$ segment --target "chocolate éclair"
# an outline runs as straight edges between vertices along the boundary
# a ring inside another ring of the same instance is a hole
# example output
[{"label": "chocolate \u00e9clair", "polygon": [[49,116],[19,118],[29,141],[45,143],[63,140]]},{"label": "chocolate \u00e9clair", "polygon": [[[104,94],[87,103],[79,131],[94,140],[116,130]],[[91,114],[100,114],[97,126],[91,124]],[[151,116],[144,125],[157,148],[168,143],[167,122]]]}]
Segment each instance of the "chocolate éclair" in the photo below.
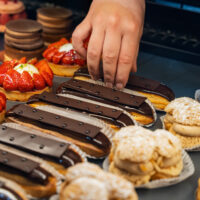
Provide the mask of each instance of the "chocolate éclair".
[{"label": "chocolate \u00e9clair", "polygon": [[45,134],[40,131],[34,130],[31,128],[15,123],[4,123],[0,125],[0,143],[7,145],[25,152],[34,155],[43,159],[46,161],[60,173],[62,174],[66,173],[68,167],[72,166],[80,162],[85,162],[86,160],[85,154],[75,145],[65,141],[65,140],[57,138],[53,136]]},{"label": "chocolate \u00e9clair", "polygon": [[57,192],[57,185],[61,180],[61,176],[53,167],[43,160],[39,158],[15,149],[4,145],[0,143],[0,176],[4,177],[16,182],[18,184],[24,189],[27,194],[37,198],[49,197]]},{"label": "chocolate \u00e9clair", "polygon": [[[152,103],[156,109],[156,110],[163,111],[164,109],[169,103],[170,102],[175,99],[175,95],[172,89],[170,88],[166,85],[158,81],[147,78],[142,77],[134,75],[131,75],[126,86],[126,88],[131,90],[136,91],[148,98]],[[79,68],[74,74],[74,78],[77,79],[82,80],[91,78],[88,71],[88,68]],[[103,76],[101,73],[101,75],[103,81]]]},{"label": "chocolate \u00e9clair", "polygon": [[98,158],[106,156],[109,152],[111,147],[111,139],[114,134],[114,130],[108,125],[101,120],[91,117],[86,114],[70,110],[52,105],[38,104],[39,105],[33,104],[19,104],[7,112],[7,121],[14,122],[43,132],[44,133],[55,136],[62,139],[75,144],[81,148],[89,157]]},{"label": "chocolate \u00e9clair", "polygon": [[71,109],[80,112],[89,114],[91,116],[102,120],[108,124],[115,130],[117,130],[123,127],[131,125],[137,125],[137,123],[134,119],[132,115],[131,115],[126,111],[121,108],[96,101],[81,97],[71,94],[59,94],[44,92],[44,93],[37,95],[32,96],[29,100],[27,104],[36,104],[44,103],[57,106],[66,108],[67,109]]},{"label": "chocolate \u00e9clair", "polygon": [[153,125],[157,118],[155,110],[153,106],[149,100],[144,96],[138,93],[128,89],[118,90],[107,88],[103,82],[99,81],[94,81],[90,79],[86,80],[82,81],[84,80],[71,79],[71,80],[65,82],[60,85],[57,90],[57,94],[69,94],[74,95],[92,100],[102,103],[107,104],[111,106],[115,106],[120,108],[126,111],[131,115],[133,116],[134,120],[138,122],[138,124],[146,126],[150,126]]}]

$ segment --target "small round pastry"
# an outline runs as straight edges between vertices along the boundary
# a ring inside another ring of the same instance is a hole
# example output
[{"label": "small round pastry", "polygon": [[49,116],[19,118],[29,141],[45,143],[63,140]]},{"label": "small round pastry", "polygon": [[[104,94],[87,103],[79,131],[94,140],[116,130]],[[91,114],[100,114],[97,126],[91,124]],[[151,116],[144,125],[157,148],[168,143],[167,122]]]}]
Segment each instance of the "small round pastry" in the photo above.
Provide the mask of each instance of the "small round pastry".
[{"label": "small round pastry", "polygon": [[113,144],[109,159],[110,164],[109,171],[122,177],[128,180],[136,185],[144,184],[150,181],[155,179],[159,179],[170,178],[179,176],[183,168],[182,153],[181,143],[179,139],[169,132],[164,130],[157,130],[153,132],[144,128],[131,126],[123,128],[118,132],[116,134],[113,139]]},{"label": "small round pastry", "polygon": [[81,67],[83,67],[85,64],[85,60],[78,58],[76,53],[71,43],[69,43],[67,39],[63,38],[61,40],[52,44],[48,46],[48,48],[44,51],[43,56],[49,62],[49,66],[50,66],[54,74],[60,76],[72,77],[73,76],[75,71]]},{"label": "small round pastry", "polygon": [[124,179],[119,177],[115,175],[104,171],[99,167],[93,164],[87,163],[82,163],[69,168],[66,174],[66,179],[61,188],[60,196],[60,200],[69,199],[79,200],[81,195],[84,196],[83,200],[95,200],[99,199],[106,200],[139,200],[132,184]]},{"label": "small round pastry", "polygon": [[163,121],[164,121],[165,128],[175,135],[180,139],[182,143],[182,147],[187,149],[188,148],[193,148],[200,145],[200,103],[195,100],[191,98],[185,97],[180,97],[182,98],[178,98],[173,101],[165,108],[166,114]]},{"label": "small round pastry", "polygon": [[155,154],[154,156],[155,146],[155,140],[151,137],[143,137],[142,134],[140,135],[129,138],[121,140],[116,149],[114,153],[113,160],[110,164],[109,171],[122,177],[130,181],[135,185],[139,185],[144,184],[150,181],[151,177],[155,172],[152,160],[154,160]]},{"label": "small round pastry", "polygon": [[149,136],[150,137],[151,137],[152,131],[151,131],[140,126],[129,126],[121,128],[118,132],[116,132],[115,136],[113,138],[113,143],[110,154],[109,155],[109,159],[111,163],[113,160],[113,158],[116,148],[123,139],[127,139],[133,137],[137,135],[141,135],[142,133],[142,137],[147,137],[147,141]]},{"label": "small round pastry", "polygon": [[4,93],[0,92],[0,124],[3,120],[4,121],[6,110],[6,97]]},{"label": "small round pastry", "polygon": [[156,170],[156,172],[152,178],[153,179],[169,178],[173,177],[177,177],[181,172],[183,168],[182,153],[182,149],[180,140],[168,131],[161,129],[157,129],[154,133],[154,135],[156,143],[156,151],[158,155],[158,157],[156,161],[154,166]]},{"label": "small round pastry", "polygon": [[81,199],[88,200],[109,200],[108,193],[104,183],[99,180],[93,178],[87,177],[81,177],[71,182],[66,188],[61,191],[60,196],[60,200],[83,200]]},{"label": "small round pastry", "polygon": [[32,95],[39,94],[45,91],[50,91],[52,86],[53,76],[53,74],[48,64],[45,60],[42,60],[38,62],[37,59],[33,59],[28,62],[27,63],[26,58],[22,58],[22,59],[18,61],[14,60],[4,62],[0,67],[0,92],[4,93],[6,95],[7,99],[15,101],[27,101]]},{"label": "small round pastry", "polygon": [[5,30],[5,25],[8,21],[13,20],[19,19],[23,19],[27,18],[24,5],[22,1],[14,0],[1,0],[0,3],[0,32],[4,32]]}]

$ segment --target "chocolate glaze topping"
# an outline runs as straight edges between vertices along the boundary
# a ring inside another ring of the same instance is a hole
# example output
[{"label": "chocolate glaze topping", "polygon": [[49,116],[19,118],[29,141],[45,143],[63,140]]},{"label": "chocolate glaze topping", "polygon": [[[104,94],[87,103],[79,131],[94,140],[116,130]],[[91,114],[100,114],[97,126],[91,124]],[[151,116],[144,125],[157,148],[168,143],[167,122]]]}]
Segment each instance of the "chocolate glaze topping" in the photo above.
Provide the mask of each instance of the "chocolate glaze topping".
[{"label": "chocolate glaze topping", "polygon": [[12,168],[10,169],[20,172],[18,173],[23,173],[24,175],[29,177],[32,180],[39,183],[46,184],[47,183],[49,174],[45,170],[40,167],[40,163],[37,162],[33,160],[23,157],[20,156],[12,152],[6,151],[5,150],[0,148],[0,160],[1,166],[0,164],[0,169],[4,168],[5,165],[7,169],[8,168]]},{"label": "chocolate glaze topping", "polygon": [[[89,136],[89,137],[93,138],[100,132],[100,128],[97,127],[90,124],[83,123],[80,121],[69,118],[67,116],[65,117],[56,115],[56,114],[40,110],[36,108],[33,108],[27,105],[22,104],[17,106],[13,109],[13,112],[17,115],[21,116],[38,121],[51,125],[53,125],[57,127],[61,127],[61,128],[74,131],[85,136]],[[81,124],[81,129],[80,126],[80,122]]]},{"label": "chocolate glaze topping", "polygon": [[59,134],[73,138],[79,141],[83,141],[84,143],[88,143],[97,146],[97,147],[102,149],[104,152],[108,153],[110,149],[111,145],[110,141],[107,136],[102,133],[101,132],[100,128],[95,126],[74,120],[71,119],[66,117],[61,117],[49,112],[42,111],[38,109],[30,107],[31,106],[21,104],[21,105],[14,106],[11,110],[7,112],[7,116],[12,122],[12,118],[16,120],[22,121],[25,123],[31,124],[45,130],[51,130],[51,131],[59,133]]},{"label": "chocolate glaze topping", "polygon": [[111,124],[115,124],[119,127],[127,126],[130,125],[134,125],[134,123],[132,119],[131,118],[116,107],[116,109],[111,108],[100,105],[82,100],[76,100],[73,98],[61,96],[57,95],[53,93],[44,92],[44,93],[37,95],[35,95],[29,99],[29,103],[31,103],[37,101],[41,101],[53,104],[64,107],[69,107],[79,111],[88,113],[92,113],[92,116],[96,117],[103,120],[110,122]]},{"label": "chocolate glaze topping", "polygon": [[[170,88],[163,84],[157,81],[134,75],[135,76],[131,75],[133,76],[130,76],[128,82],[126,86],[126,88],[133,90],[150,93],[162,96],[170,101],[172,101],[175,97],[174,93]],[[80,68],[75,72],[74,77],[78,76],[82,76],[90,78],[89,71],[88,73],[88,68]],[[103,80],[103,74],[100,75],[101,79]]]},{"label": "chocolate glaze topping", "polygon": [[63,143],[56,140],[52,138],[50,140],[49,138],[36,135],[30,133],[26,131],[19,130],[6,126],[6,124],[2,124],[4,125],[0,125],[0,142],[9,145],[16,147],[24,151],[27,151],[35,154],[40,157],[42,156],[45,158],[52,158],[57,162],[63,164],[67,163],[66,166],[69,166],[68,161],[69,159],[73,161],[74,164],[80,162],[81,162],[81,157],[75,152],[69,149],[70,144],[68,143]]},{"label": "chocolate glaze topping", "polygon": [[57,93],[66,93],[86,98],[97,101],[114,106],[119,107],[129,112],[135,112],[150,116],[153,116],[153,112],[151,107],[145,102],[146,98],[145,97],[137,96],[108,88],[98,85],[84,81],[83,81],[72,79],[60,85],[60,86],[57,91]]},{"label": "chocolate glaze topping", "polygon": [[146,98],[125,93],[121,91],[112,89],[99,85],[95,85],[95,84],[84,81],[72,79],[68,81],[64,83],[63,82],[63,87],[64,87],[76,90],[77,91],[86,93],[91,95],[109,100],[113,102],[117,102],[124,105],[131,106],[138,108],[143,104],[146,99]]}]

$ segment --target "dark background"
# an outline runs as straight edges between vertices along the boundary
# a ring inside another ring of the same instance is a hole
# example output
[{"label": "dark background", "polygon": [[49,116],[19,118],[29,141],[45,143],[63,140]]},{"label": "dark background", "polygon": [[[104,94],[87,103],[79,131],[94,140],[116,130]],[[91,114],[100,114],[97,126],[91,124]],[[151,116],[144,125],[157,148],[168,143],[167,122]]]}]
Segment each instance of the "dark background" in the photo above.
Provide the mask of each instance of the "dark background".
[{"label": "dark background", "polygon": [[[196,64],[200,64],[200,20],[200,0],[146,0],[146,14],[145,21],[144,32],[141,43],[141,50],[146,52],[171,58],[187,62]],[[91,2],[91,0],[36,0],[31,1],[29,0],[24,0],[25,5],[26,4],[29,17],[34,19],[36,16],[36,12],[35,12],[38,7],[51,6],[62,6],[73,10],[74,16],[74,24],[73,29],[79,24],[87,13]]]}]

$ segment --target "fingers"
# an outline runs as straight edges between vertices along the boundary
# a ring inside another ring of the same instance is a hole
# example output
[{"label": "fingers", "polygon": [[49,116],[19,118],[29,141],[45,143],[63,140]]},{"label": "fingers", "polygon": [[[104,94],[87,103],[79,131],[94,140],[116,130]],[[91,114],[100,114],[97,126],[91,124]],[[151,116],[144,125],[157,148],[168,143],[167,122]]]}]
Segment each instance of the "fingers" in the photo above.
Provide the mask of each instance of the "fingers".
[{"label": "fingers", "polygon": [[86,54],[86,49],[84,47],[83,43],[86,38],[90,35],[91,31],[91,24],[86,20],[85,20],[79,25],[78,25],[72,35],[72,42],[73,46],[76,51],[81,57],[86,58],[87,52]]},{"label": "fingers", "polygon": [[87,63],[89,72],[92,78],[95,80],[99,79],[99,73],[100,73],[99,69],[99,65],[102,53],[103,43],[105,35],[104,33],[104,29],[100,26],[95,26],[92,31],[89,42],[87,52]]},{"label": "fingers", "polygon": [[139,44],[136,50],[135,59],[134,57],[133,62],[132,69],[131,69],[133,73],[136,73],[137,71],[137,61],[139,50]]},{"label": "fingers", "polygon": [[115,80],[115,74],[116,76],[118,58],[120,50],[121,38],[121,34],[113,30],[115,29],[108,29],[108,31],[106,32],[103,49],[103,56],[102,54],[103,62],[104,80],[106,86],[111,88],[114,86]]},{"label": "fingers", "polygon": [[137,37],[133,37],[133,35],[131,34],[127,34],[123,36],[122,41],[121,48],[119,56],[118,63],[117,71],[115,79],[115,85],[117,89],[121,89],[124,88],[128,80],[131,69],[134,68],[136,69],[137,50],[138,46],[138,41]]}]

